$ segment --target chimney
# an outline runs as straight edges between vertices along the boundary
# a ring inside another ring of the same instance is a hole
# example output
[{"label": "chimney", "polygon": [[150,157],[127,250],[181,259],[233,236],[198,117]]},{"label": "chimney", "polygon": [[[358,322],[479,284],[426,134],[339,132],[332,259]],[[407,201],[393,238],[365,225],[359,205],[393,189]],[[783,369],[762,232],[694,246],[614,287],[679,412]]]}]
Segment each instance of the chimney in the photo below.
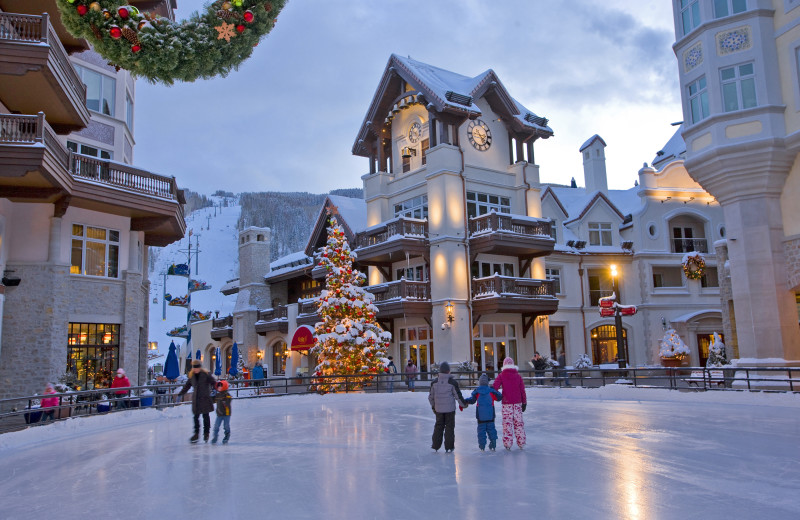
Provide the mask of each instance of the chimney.
[{"label": "chimney", "polygon": [[604,149],[607,145],[599,135],[595,134],[590,138],[581,146],[580,151],[583,157],[584,179],[587,192],[599,191],[607,194],[608,190]]}]

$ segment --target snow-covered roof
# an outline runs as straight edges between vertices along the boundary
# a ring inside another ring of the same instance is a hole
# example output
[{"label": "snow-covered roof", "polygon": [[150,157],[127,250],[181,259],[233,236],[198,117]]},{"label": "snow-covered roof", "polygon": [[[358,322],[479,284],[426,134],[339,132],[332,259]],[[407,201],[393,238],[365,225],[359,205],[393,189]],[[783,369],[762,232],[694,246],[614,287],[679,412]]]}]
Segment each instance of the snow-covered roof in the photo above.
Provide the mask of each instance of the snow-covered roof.
[{"label": "snow-covered roof", "polygon": [[607,146],[605,142],[598,134],[595,134],[582,144],[579,150],[581,152],[592,144],[595,140],[599,140],[605,148],[605,146]]},{"label": "snow-covered roof", "polygon": [[[543,194],[549,191],[555,196],[568,215],[565,221],[570,221],[579,218],[595,200],[600,192],[596,191],[587,192],[586,188],[574,188],[550,186]],[[638,194],[638,190],[634,187],[627,190],[609,190],[603,194],[623,216],[634,212],[640,208],[642,204],[641,199]]]},{"label": "snow-covered roof", "polygon": [[220,288],[220,292],[225,295],[235,294],[239,288],[240,281],[237,277],[237,279],[231,280],[227,282]]},{"label": "snow-covered roof", "polygon": [[367,209],[365,200],[335,195],[328,195],[328,199],[337,207],[339,213],[347,225],[353,233],[363,230],[367,227]]},{"label": "snow-covered roof", "polygon": [[281,257],[269,264],[272,271],[283,267],[311,263],[311,258],[306,255],[303,251],[298,251]]},{"label": "snow-covered roof", "polygon": [[454,102],[447,99],[447,91],[470,96],[481,81],[490,71],[484,73],[472,78],[421,62],[408,57],[403,57],[392,53],[392,58],[401,64],[423,84],[431,91],[427,94],[434,94],[442,104],[462,109],[467,109],[481,115],[480,110],[473,100],[467,105]]},{"label": "snow-covered roof", "polygon": [[673,135],[660,151],[657,154],[652,163],[653,168],[659,171],[669,163],[675,160],[684,158],[686,153],[686,145],[681,134],[683,126],[682,123]]},{"label": "snow-covered roof", "polygon": [[709,314],[716,316],[721,316],[721,309],[705,309],[698,311],[694,311],[669,320],[672,323],[686,323],[699,316]]}]

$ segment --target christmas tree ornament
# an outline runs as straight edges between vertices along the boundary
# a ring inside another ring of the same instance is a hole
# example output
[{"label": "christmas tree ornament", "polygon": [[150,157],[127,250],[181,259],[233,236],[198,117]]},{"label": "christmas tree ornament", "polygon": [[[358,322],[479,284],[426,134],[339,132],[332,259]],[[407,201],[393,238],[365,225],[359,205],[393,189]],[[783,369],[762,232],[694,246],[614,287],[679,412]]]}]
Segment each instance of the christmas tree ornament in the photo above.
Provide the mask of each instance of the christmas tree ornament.
[{"label": "christmas tree ornament", "polygon": [[118,39],[122,36],[122,32],[120,28],[118,26],[114,25],[109,29],[109,34],[112,38],[117,39]]},{"label": "christmas tree ornament", "polygon": [[129,6],[124,6],[126,7],[119,7],[117,11],[118,15],[124,20],[128,19],[130,15]]},{"label": "christmas tree ornament", "polygon": [[236,30],[240,33],[241,33],[245,31],[245,26],[241,24],[240,24],[236,26]]},{"label": "christmas tree ornament", "polygon": [[92,2],[89,6],[90,9],[96,12],[100,12],[102,8],[101,7],[99,3],[100,2]]},{"label": "christmas tree ornament", "polygon": [[111,15],[110,11],[109,11],[106,9],[105,8],[102,12],[104,19],[108,20],[109,18],[110,20]]},{"label": "christmas tree ornament", "polygon": [[228,42],[235,36],[234,29],[234,25],[223,21],[222,25],[215,28],[218,33],[217,39],[224,39]]},{"label": "christmas tree ornament", "polygon": [[244,13],[243,17],[246,22],[251,23],[252,23],[254,19],[254,15],[252,11],[248,10]]},{"label": "christmas tree ornament", "polygon": [[227,10],[231,9],[232,5],[229,1],[224,1],[221,7],[223,10]]},{"label": "christmas tree ornament", "polygon": [[82,4],[78,5],[76,9],[78,14],[82,17],[88,12],[88,10],[87,6],[86,6]]}]

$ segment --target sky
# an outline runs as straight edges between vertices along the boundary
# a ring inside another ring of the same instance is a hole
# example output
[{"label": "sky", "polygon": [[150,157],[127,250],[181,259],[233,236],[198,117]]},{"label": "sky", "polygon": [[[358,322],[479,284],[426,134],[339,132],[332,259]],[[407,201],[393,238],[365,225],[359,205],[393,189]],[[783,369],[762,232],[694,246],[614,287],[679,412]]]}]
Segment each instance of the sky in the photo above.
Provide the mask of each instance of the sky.
[{"label": "sky", "polygon": [[[250,58],[226,77],[167,86],[137,81],[135,117],[135,165],[177,179],[180,187],[208,195],[221,188],[227,191],[307,191],[319,193],[338,188],[362,187],[361,176],[368,171],[368,160],[351,154],[353,143],[392,52],[471,77],[493,68],[512,96],[536,114],[548,118],[555,137],[537,141],[535,155],[542,181],[568,184],[572,177],[583,186],[580,144],[596,133],[605,140],[609,188],[631,188],[643,163],[650,161],[677,129],[670,124],[682,120],[670,2],[630,0],[503,0],[495,3],[475,0],[437,0],[416,5],[396,0],[349,0],[343,3],[318,0],[289,0],[274,30],[263,39]],[[200,0],[180,0],[176,18],[182,20],[205,5]]]},{"label": "sky", "polygon": [[800,395],[739,392],[682,392],[611,385],[600,389],[528,388],[528,409],[523,415],[527,440],[524,450],[503,448],[500,405],[495,406],[499,450],[479,452],[473,406],[455,414],[455,453],[430,450],[434,422],[425,391],[411,392],[280,396],[232,401],[230,444],[190,444],[192,409],[186,405],[161,411],[139,409],[65,421],[0,435],[0,483],[3,518],[81,520],[100,510],[117,519],[176,518],[196,519],[249,518],[365,520],[370,519],[470,519],[505,518],[660,520],[762,518],[785,520],[800,518],[800,445],[796,442],[800,423]]}]

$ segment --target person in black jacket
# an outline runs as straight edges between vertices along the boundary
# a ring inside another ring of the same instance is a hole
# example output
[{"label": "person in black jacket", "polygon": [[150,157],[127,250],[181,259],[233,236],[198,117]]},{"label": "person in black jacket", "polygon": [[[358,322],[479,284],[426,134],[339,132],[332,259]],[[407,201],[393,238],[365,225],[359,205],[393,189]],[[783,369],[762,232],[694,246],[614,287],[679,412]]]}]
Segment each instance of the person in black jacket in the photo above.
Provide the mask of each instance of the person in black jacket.
[{"label": "person in black jacket", "polygon": [[531,361],[533,367],[537,385],[544,385],[544,381],[543,378],[548,365],[547,361],[537,351]]},{"label": "person in black jacket", "polygon": [[194,416],[194,435],[190,438],[190,442],[194,443],[198,442],[199,436],[199,416],[203,414],[203,425],[204,441],[208,443],[210,431],[210,414],[214,409],[214,403],[211,394],[215,386],[216,380],[208,371],[202,368],[202,364],[200,360],[194,360],[192,363],[192,370],[186,383],[178,395],[182,395],[188,392],[189,388],[194,387],[192,395],[192,409]]}]

